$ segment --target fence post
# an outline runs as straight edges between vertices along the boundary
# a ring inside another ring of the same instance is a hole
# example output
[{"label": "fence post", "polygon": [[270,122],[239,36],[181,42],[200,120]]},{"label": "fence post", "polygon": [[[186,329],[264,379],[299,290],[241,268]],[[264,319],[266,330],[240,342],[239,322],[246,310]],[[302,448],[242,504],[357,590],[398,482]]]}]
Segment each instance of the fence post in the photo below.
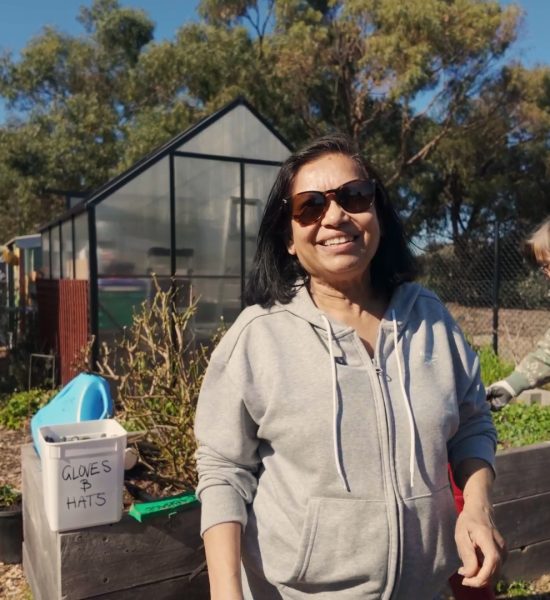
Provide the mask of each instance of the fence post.
[{"label": "fence post", "polygon": [[498,354],[498,336],[499,314],[499,300],[500,278],[500,226],[498,219],[495,219],[494,240],[494,258],[493,281],[493,291],[492,298],[493,304],[492,308],[493,312],[492,335],[492,346],[495,354]]}]

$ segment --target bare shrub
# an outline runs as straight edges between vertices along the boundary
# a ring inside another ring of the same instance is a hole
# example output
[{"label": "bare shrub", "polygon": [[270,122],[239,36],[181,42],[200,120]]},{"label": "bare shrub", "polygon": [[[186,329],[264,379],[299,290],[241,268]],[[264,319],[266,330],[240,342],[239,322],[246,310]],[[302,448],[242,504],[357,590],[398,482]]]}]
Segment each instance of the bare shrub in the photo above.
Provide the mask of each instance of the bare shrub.
[{"label": "bare shrub", "polygon": [[144,445],[152,449],[152,467],[156,473],[167,479],[174,485],[183,489],[193,489],[197,481],[194,455],[196,448],[193,426],[199,392],[211,352],[224,331],[222,326],[207,344],[196,342],[193,333],[193,319],[196,312],[196,301],[185,307],[178,306],[178,289],[172,286],[167,292],[154,280],[156,292],[151,301],[144,302],[134,314],[132,324],[125,332],[121,340],[113,347],[103,344],[97,369],[100,374],[113,381],[116,387],[117,415],[128,430],[144,432]]}]

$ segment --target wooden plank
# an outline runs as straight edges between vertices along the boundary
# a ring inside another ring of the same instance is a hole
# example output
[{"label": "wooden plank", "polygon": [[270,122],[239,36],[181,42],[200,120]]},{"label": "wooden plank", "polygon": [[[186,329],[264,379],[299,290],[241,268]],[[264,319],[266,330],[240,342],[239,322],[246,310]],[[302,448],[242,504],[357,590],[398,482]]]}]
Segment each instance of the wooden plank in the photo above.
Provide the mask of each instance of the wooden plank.
[{"label": "wooden plank", "polygon": [[23,547],[22,554],[23,558],[22,562],[23,566],[23,571],[28,584],[31,588],[33,600],[48,600],[54,596],[50,595],[56,592],[50,589],[50,594],[43,587],[39,585],[39,580],[35,574],[32,566],[33,562],[28,555],[28,547],[23,541]]},{"label": "wooden plank", "polygon": [[501,571],[501,577],[510,582],[516,580],[533,580],[550,573],[550,539],[539,543],[526,546],[523,550],[519,549],[510,550],[508,557]]},{"label": "wooden plank", "polygon": [[25,555],[24,569],[35,599],[54,600],[59,599],[60,575],[58,541],[56,535],[49,530],[44,509],[40,466],[40,462],[31,444],[21,447],[22,465],[23,521],[23,531]]},{"label": "wooden plank", "polygon": [[506,541],[509,550],[522,547],[546,540],[550,540],[550,504],[550,492],[529,497],[513,500],[495,505],[495,520],[497,527]]},{"label": "wooden plank", "polygon": [[495,503],[550,492],[550,478],[547,474],[550,470],[550,442],[502,451],[497,454],[496,461],[497,477],[495,483],[493,497]]},{"label": "wooden plank", "polygon": [[209,590],[208,577],[207,572],[202,572],[191,580],[185,576],[165,580],[107,594],[102,594],[98,596],[94,596],[92,600],[149,600],[153,598],[156,600],[209,600],[210,596]]},{"label": "wooden plank", "polygon": [[204,554],[199,533],[200,509],[196,508],[170,517],[158,517],[141,524],[126,514],[119,523],[60,533],[62,596],[69,598],[84,598],[180,576],[188,575],[204,562]]}]

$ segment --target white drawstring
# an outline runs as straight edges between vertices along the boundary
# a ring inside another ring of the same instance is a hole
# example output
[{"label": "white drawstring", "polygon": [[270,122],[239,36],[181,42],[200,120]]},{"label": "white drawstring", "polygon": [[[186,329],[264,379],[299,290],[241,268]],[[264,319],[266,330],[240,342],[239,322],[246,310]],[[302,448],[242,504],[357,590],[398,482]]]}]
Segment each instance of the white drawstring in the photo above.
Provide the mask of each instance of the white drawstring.
[{"label": "white drawstring", "polygon": [[404,384],[403,370],[398,345],[398,336],[395,310],[392,310],[393,333],[394,337],[395,351],[397,362],[399,379],[402,397],[406,410],[409,424],[410,438],[410,460],[409,464],[410,480],[411,490],[414,486],[414,477],[416,458],[416,435],[414,421],[409,399]]},{"label": "white drawstring", "polygon": [[343,473],[338,445],[338,399],[337,382],[336,365],[332,345],[333,334],[331,325],[326,316],[321,315],[327,329],[329,354],[331,366],[333,405],[333,446],[336,468],[345,490],[349,492],[346,480]]}]

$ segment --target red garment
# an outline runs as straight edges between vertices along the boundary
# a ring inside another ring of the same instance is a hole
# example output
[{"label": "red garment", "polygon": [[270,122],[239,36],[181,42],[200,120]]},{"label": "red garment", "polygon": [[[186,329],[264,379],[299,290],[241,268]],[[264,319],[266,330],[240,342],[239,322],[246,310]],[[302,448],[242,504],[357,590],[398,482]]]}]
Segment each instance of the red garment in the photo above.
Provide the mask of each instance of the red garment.
[{"label": "red garment", "polygon": [[[493,590],[489,587],[480,589],[462,585],[462,581],[463,577],[457,573],[456,573],[448,580],[453,593],[455,600],[496,600]],[[451,484],[458,514],[462,511],[464,506],[464,500],[462,492],[456,485],[453,479],[450,467],[449,468],[449,477]]]}]

